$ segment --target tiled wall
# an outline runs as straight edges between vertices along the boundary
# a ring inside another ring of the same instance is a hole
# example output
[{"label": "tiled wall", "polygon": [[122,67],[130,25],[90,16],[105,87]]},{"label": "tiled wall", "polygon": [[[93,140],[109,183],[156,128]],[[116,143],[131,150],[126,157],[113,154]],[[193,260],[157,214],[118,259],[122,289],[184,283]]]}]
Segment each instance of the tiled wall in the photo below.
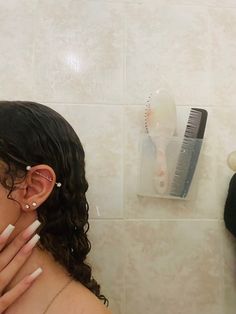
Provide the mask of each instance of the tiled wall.
[{"label": "tiled wall", "polygon": [[[94,277],[101,283],[102,292],[109,298],[113,314],[234,314],[236,310],[236,242],[224,228],[223,211],[229,181],[233,173],[227,168],[226,161],[228,154],[236,148],[236,0],[230,0],[109,0],[0,0],[0,98],[38,101],[52,107],[62,114],[75,128],[85,149],[87,178],[90,185],[87,196],[90,204],[90,234],[92,249],[89,259],[94,267]],[[178,112],[189,110],[192,105],[206,108],[209,114],[201,164],[197,196],[196,200],[180,201],[138,197],[136,193],[139,136],[144,127],[144,104],[150,91],[158,85],[163,76],[174,92]]]}]

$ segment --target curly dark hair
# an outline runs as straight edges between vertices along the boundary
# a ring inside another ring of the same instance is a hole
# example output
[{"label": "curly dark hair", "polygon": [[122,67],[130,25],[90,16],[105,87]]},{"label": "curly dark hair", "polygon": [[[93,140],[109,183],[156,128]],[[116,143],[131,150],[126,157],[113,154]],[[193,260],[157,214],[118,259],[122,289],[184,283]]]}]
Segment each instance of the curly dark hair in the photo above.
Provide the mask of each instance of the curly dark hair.
[{"label": "curly dark hair", "polygon": [[63,183],[59,189],[56,185],[47,200],[36,209],[41,224],[39,228],[40,236],[39,248],[50,252],[56,261],[66,268],[70,275],[85,286],[108,306],[109,302],[105,296],[100,294],[100,286],[91,275],[92,271],[91,266],[84,261],[91,248],[91,244],[87,236],[89,228],[89,206],[85,194],[88,188],[88,183],[85,176],[85,153],[77,134],[69,123],[56,111],[42,104],[28,101],[0,101],[0,158],[7,166],[0,182],[4,187],[10,191],[7,197],[16,202],[10,195],[12,191],[16,189],[15,178],[25,178],[27,173],[26,165],[34,166],[40,164],[46,164],[53,168],[56,175],[56,181]]}]

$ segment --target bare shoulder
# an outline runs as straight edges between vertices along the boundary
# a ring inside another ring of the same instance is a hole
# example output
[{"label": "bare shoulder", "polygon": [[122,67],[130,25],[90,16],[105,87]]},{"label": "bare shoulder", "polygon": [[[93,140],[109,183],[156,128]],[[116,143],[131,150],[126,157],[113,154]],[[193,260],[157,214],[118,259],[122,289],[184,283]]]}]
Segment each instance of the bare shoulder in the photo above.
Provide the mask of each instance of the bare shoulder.
[{"label": "bare shoulder", "polygon": [[65,314],[63,313],[72,314],[112,314],[112,312],[103,304],[102,300],[100,300],[88,289],[79,282],[73,281],[65,290],[63,294],[61,294],[60,298],[56,299],[51,307],[46,314]]}]

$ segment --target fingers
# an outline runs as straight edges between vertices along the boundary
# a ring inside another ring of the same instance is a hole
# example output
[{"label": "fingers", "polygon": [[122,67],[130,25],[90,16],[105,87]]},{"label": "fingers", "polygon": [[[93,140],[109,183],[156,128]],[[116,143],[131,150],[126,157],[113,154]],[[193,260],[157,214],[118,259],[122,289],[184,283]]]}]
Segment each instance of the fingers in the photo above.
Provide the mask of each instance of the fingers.
[{"label": "fingers", "polygon": [[23,246],[11,262],[1,271],[0,276],[0,291],[4,291],[3,290],[9,283],[22,266],[31,254],[34,247],[40,238],[39,234],[35,234],[34,237]]},{"label": "fingers", "polygon": [[41,274],[42,270],[40,267],[30,275],[27,276],[22,280],[14,287],[5,293],[3,291],[31,254],[34,247],[40,238],[39,234],[35,234],[30,240],[30,238],[33,234],[41,223],[37,219],[29,226],[18,235],[10,243],[6,244],[8,239],[15,227],[10,225],[1,233],[0,238],[0,313],[2,313],[20,296],[29,288],[34,280]]},{"label": "fingers", "polygon": [[15,302],[15,300],[23,294],[31,285],[34,281],[42,272],[42,268],[40,267],[37,269],[31,274],[25,277],[13,288],[3,295],[0,299],[0,313],[3,313],[11,304]]},{"label": "fingers", "polygon": [[[36,230],[39,226],[41,224],[39,220],[35,220],[35,221],[18,235],[14,238],[12,242],[5,248],[4,248],[3,252],[0,252],[1,257],[0,260],[0,271],[8,264],[20,249],[30,237]],[[3,248],[4,247],[5,247],[9,234],[7,237],[5,236],[2,237],[2,233],[0,237],[2,242],[1,244]]]},{"label": "fingers", "polygon": [[8,238],[15,228],[15,226],[14,226],[10,224],[9,224],[3,232],[1,233],[0,238],[0,252],[6,244]]}]

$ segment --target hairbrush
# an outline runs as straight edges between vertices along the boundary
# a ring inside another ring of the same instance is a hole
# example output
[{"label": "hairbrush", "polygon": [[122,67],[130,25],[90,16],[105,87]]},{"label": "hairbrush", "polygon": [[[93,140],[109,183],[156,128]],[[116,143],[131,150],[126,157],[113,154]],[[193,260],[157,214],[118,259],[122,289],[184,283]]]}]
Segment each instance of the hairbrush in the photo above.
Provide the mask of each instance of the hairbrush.
[{"label": "hairbrush", "polygon": [[166,156],[166,148],[168,144],[169,140],[173,135],[176,130],[176,108],[175,103],[173,98],[166,89],[160,89],[152,92],[149,97],[146,104],[145,111],[145,126],[146,130],[149,135],[151,140],[155,147],[156,158],[154,167],[153,182],[155,189],[159,194],[164,194],[167,190],[169,178]]}]

